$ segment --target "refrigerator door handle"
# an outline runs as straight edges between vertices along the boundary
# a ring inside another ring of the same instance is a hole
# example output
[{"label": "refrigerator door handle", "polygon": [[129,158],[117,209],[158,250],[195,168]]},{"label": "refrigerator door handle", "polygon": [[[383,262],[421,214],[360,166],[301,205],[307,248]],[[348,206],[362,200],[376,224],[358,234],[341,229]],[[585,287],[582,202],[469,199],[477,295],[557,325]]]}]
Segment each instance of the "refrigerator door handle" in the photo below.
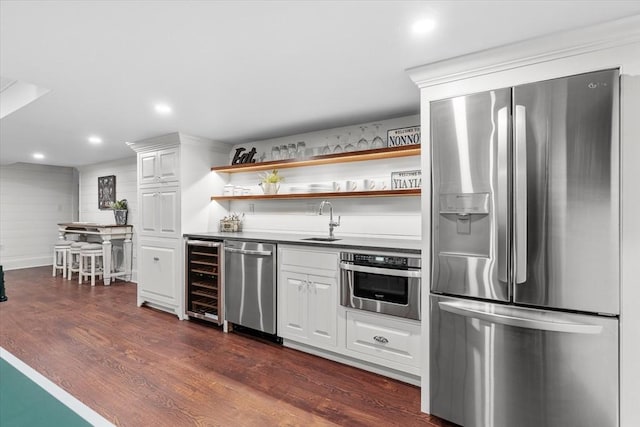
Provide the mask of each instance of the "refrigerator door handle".
[{"label": "refrigerator door handle", "polygon": [[547,316],[543,320],[540,313],[536,313],[531,310],[512,307],[501,307],[493,305],[474,302],[458,301],[440,301],[438,304],[441,310],[466,317],[487,321],[493,323],[517,327],[556,332],[560,332],[584,334],[599,334],[602,330],[602,326],[598,325],[574,322],[559,318],[554,319],[551,315]]},{"label": "refrigerator door handle", "polygon": [[509,120],[507,107],[498,110],[497,143],[497,171],[498,175],[497,186],[497,245],[497,251],[498,279],[503,282],[508,282],[508,265],[509,261],[508,256],[509,243],[508,224],[509,199],[508,178],[508,153],[509,131]]},{"label": "refrigerator door handle", "polygon": [[515,228],[514,232],[515,254],[515,283],[520,284],[525,283],[527,279],[527,155],[526,150],[527,146],[526,139],[526,107],[522,105],[515,105],[515,139],[514,184],[515,188],[514,195],[514,216]]}]

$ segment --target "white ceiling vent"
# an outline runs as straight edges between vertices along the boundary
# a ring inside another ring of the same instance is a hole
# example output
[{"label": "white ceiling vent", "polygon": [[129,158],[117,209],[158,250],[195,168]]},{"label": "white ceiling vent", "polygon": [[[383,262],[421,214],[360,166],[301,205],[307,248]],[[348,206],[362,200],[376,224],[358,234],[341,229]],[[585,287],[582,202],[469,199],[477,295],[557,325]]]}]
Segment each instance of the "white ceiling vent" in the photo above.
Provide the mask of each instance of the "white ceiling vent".
[{"label": "white ceiling vent", "polygon": [[35,85],[2,76],[0,76],[0,119],[6,116],[32,102],[50,91],[49,89],[39,87]]}]

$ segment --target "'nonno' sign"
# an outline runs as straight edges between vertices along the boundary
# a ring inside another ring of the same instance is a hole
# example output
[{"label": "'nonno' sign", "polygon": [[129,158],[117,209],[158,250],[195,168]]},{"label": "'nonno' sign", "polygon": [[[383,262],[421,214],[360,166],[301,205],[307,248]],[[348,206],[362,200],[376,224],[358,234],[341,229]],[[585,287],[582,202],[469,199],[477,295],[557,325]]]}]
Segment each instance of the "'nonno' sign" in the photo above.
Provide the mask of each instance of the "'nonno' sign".
[{"label": "'nonno' sign", "polygon": [[421,170],[413,170],[411,171],[402,171],[392,172],[391,177],[391,189],[394,190],[412,189],[421,188],[422,180],[421,174]]},{"label": "'nonno' sign", "polygon": [[387,143],[388,147],[395,147],[399,146],[420,144],[420,126],[414,126],[410,127],[388,130],[387,135]]}]

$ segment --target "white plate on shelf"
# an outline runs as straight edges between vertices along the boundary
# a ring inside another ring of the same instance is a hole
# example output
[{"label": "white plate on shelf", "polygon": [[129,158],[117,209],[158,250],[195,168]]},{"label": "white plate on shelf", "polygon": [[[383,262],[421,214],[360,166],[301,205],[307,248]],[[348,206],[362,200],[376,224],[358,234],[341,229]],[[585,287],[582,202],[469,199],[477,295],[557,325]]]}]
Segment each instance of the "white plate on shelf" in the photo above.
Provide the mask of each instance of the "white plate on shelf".
[{"label": "white plate on shelf", "polygon": [[306,193],[309,191],[309,187],[290,187],[289,189],[289,193]]}]

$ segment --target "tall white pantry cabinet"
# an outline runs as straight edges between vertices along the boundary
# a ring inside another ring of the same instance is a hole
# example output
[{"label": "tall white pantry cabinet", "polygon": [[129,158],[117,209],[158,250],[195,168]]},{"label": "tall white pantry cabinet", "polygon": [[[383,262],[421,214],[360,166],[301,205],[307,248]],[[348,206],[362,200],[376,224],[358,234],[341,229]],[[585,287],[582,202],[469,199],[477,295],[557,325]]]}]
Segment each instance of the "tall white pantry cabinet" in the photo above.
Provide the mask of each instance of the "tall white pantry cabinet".
[{"label": "tall white pantry cabinet", "polygon": [[219,218],[225,215],[225,210],[217,204],[209,202],[211,195],[222,192],[223,181],[210,171],[210,167],[228,163],[229,147],[220,143],[179,133],[172,133],[167,135],[151,138],[127,144],[137,153],[137,171],[139,218],[137,230],[137,306],[146,305],[176,314],[180,319],[184,319],[184,241],[182,237],[183,233],[207,231],[215,227]]}]

